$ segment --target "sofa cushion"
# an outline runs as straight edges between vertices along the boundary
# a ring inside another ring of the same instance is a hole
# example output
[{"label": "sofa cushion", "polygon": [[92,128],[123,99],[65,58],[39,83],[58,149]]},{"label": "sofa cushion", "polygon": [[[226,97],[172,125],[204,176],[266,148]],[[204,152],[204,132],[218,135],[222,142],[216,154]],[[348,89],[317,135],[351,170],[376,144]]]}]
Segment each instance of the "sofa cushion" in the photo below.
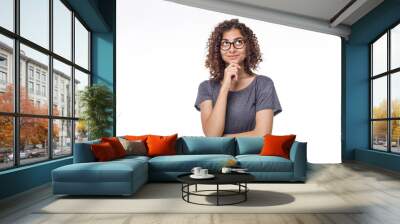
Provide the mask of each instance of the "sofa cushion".
[{"label": "sofa cushion", "polygon": [[234,138],[230,137],[213,137],[191,136],[185,136],[181,137],[177,144],[177,150],[178,150],[177,154],[193,155],[206,154],[218,154],[235,155],[235,145]]},{"label": "sofa cushion", "polygon": [[143,156],[147,155],[147,151],[146,144],[144,141],[140,140],[128,140],[120,137],[118,138],[125,150],[127,156],[130,155],[139,155]]},{"label": "sofa cushion", "polygon": [[97,161],[101,161],[99,162],[105,161],[109,161],[118,158],[116,154],[115,155],[115,151],[110,143],[106,142],[104,142],[97,144],[93,144],[91,145],[91,149]]},{"label": "sofa cushion", "polygon": [[101,162],[81,163],[72,164],[60,167],[52,171],[53,181],[64,182],[128,182],[132,181],[132,177],[134,172],[143,172],[142,176],[143,175],[148,175],[147,172],[142,171],[147,171],[146,167],[147,163],[141,160],[137,159],[131,159],[130,161],[124,160],[117,160],[105,162]]},{"label": "sofa cushion", "polygon": [[148,149],[148,156],[152,156],[152,157],[156,156],[169,155],[175,155],[176,153],[176,143],[178,134],[174,134],[169,136],[149,135],[146,141]]},{"label": "sofa cushion", "polygon": [[171,171],[178,172],[191,172],[192,167],[200,167],[208,169],[213,172],[219,171],[227,162],[230,159],[236,159],[230,155],[223,155],[209,154],[207,155],[184,155],[164,156],[154,157],[149,160],[149,170],[153,172],[156,171],[160,171],[167,172]]},{"label": "sofa cushion", "polygon": [[102,142],[106,142],[110,143],[114,151],[117,158],[121,158],[126,156],[126,152],[123,146],[117,137],[104,137],[100,139]]},{"label": "sofa cushion", "polygon": [[241,168],[247,168],[249,172],[292,172],[293,170],[293,164],[291,160],[286,159],[282,157],[274,156],[270,156],[250,155],[239,155],[235,157],[238,161]]},{"label": "sofa cushion", "polygon": [[251,154],[259,154],[261,150],[263,147],[264,141],[263,137],[237,137],[236,140],[236,155]]},{"label": "sofa cushion", "polygon": [[116,162],[120,161],[119,162],[123,161],[124,162],[128,162],[128,163],[132,161],[137,160],[145,162],[149,162],[147,161],[151,158],[147,156],[132,155],[128,155],[130,156],[126,156],[126,157],[115,160],[112,162]]},{"label": "sofa cushion", "polygon": [[264,136],[264,144],[262,149],[261,150],[260,155],[265,156],[278,156],[283,157],[287,159],[290,159],[290,150],[293,143],[295,141],[296,135],[291,135],[277,136],[269,134],[268,134]]}]

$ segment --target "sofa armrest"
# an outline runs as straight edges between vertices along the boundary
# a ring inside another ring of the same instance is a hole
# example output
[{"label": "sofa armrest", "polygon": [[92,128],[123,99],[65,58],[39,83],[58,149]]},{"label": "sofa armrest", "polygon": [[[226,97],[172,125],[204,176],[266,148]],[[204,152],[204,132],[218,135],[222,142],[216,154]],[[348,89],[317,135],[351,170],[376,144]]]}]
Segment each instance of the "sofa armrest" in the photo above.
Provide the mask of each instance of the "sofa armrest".
[{"label": "sofa armrest", "polygon": [[94,144],[100,143],[100,141],[98,140],[93,140],[95,141],[91,141],[79,143],[75,143],[74,146],[73,159],[73,163],[78,163],[95,162],[96,160],[91,150],[91,145]]},{"label": "sofa armrest", "polygon": [[307,143],[305,142],[299,142],[295,141],[292,145],[291,147],[290,154],[290,159],[293,163],[294,169],[293,173],[293,177],[295,181],[305,181],[306,179],[307,165]]}]

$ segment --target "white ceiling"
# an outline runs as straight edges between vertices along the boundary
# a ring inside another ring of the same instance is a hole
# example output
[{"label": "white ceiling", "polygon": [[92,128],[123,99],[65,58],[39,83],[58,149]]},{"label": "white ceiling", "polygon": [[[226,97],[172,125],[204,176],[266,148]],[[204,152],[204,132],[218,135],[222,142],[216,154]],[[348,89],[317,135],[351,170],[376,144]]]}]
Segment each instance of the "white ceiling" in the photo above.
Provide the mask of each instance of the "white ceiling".
[{"label": "white ceiling", "polygon": [[[246,17],[268,22],[300,28],[344,37],[347,39],[351,31],[351,26],[363,16],[380,4],[384,0],[166,0],[173,2],[199,8]],[[346,8],[345,11],[341,9]]]}]

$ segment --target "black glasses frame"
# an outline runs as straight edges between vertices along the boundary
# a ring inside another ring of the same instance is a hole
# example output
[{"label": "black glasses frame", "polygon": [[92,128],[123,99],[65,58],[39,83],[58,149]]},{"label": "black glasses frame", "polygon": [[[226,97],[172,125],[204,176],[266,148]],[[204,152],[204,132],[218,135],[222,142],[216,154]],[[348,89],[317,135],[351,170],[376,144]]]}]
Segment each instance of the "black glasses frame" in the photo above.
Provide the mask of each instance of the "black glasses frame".
[{"label": "black glasses frame", "polygon": [[[235,40],[231,42],[227,40],[220,41],[223,42],[223,41],[229,43],[229,47],[226,49],[225,50],[222,46],[222,43],[220,46],[221,49],[225,51],[229,50],[230,49],[231,49],[232,44],[234,48],[237,49],[242,49],[245,45],[246,41],[243,39],[235,39]],[[243,41],[243,45],[240,47],[236,47],[234,43],[236,42],[234,41],[236,41],[239,40]]]}]

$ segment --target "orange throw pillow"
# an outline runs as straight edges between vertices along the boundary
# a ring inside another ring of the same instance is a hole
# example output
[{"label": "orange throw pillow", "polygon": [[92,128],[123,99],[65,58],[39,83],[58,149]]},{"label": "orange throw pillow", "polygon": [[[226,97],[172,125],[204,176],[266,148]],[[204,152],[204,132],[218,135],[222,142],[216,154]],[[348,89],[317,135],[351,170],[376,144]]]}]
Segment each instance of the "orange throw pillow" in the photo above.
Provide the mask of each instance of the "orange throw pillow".
[{"label": "orange throw pillow", "polygon": [[123,137],[127,140],[133,141],[140,140],[144,142],[145,142],[148,136],[148,135],[137,136],[127,135]]},{"label": "orange throw pillow", "polygon": [[148,147],[148,156],[155,157],[153,156],[170,155],[175,155],[176,153],[176,142],[178,134],[173,134],[175,135],[167,136],[149,135],[146,142]]},{"label": "orange throw pillow", "polygon": [[290,159],[290,149],[294,141],[295,141],[296,135],[276,136],[269,134],[268,134],[264,136],[264,142],[263,147],[260,153],[260,155],[265,156],[278,156]]},{"label": "orange throw pillow", "polygon": [[102,139],[101,137],[101,142],[106,142],[110,143],[110,144],[114,150],[115,154],[117,158],[125,157],[126,155],[126,151],[123,146],[120,142],[118,138],[116,137],[103,137]]},{"label": "orange throw pillow", "polygon": [[91,147],[91,149],[97,161],[107,161],[112,160],[117,158],[117,155],[116,157],[115,152],[111,144],[107,142],[103,142],[103,143],[96,144],[92,144]]},{"label": "orange throw pillow", "polygon": [[134,136],[132,135],[127,135],[123,137],[125,138],[125,139],[130,141],[134,141],[141,140],[144,144],[146,148],[147,151],[148,149],[148,147],[146,141],[149,135]]}]

